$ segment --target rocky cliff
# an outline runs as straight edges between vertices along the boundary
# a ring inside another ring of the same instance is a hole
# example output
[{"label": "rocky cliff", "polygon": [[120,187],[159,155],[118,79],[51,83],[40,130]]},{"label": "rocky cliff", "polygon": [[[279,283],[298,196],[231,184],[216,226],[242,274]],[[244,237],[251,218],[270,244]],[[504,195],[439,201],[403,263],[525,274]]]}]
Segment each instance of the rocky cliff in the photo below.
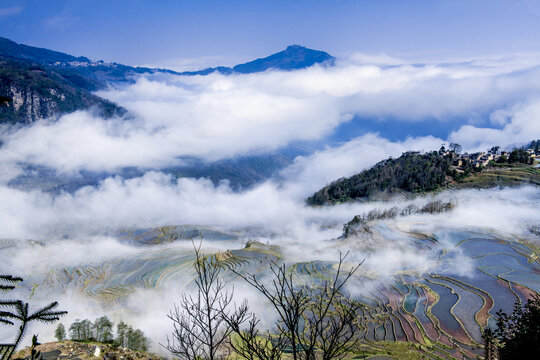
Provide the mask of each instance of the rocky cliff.
[{"label": "rocky cliff", "polygon": [[31,62],[4,58],[0,58],[0,123],[29,123],[82,109],[94,108],[104,116],[124,113],[124,110],[113,103],[94,95],[89,91],[74,84],[59,73],[48,68]]}]

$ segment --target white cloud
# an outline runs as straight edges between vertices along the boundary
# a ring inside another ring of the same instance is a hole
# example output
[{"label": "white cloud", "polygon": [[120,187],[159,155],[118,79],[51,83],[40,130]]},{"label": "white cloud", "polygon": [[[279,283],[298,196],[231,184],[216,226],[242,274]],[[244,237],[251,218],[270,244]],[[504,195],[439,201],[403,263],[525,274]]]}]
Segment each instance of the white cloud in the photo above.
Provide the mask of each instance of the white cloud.
[{"label": "white cloud", "polygon": [[[151,227],[174,224],[193,224],[236,229],[259,228],[266,234],[296,241],[303,238],[313,240],[340,236],[340,226],[354,216],[375,207],[384,207],[388,204],[355,203],[332,207],[310,208],[303,205],[303,198],[293,181],[279,184],[269,181],[242,192],[233,192],[226,183],[215,187],[209,180],[180,178],[176,180],[162,173],[148,172],[144,176],[127,180],[117,177],[109,177],[97,186],[87,186],[71,194],[67,193],[53,195],[35,191],[27,192],[0,185],[0,224],[3,238],[30,238],[44,240],[57,238],[65,234],[93,234],[126,227]],[[477,216],[458,218],[454,224],[474,225],[480,217],[480,223],[495,227],[507,228],[521,217],[527,218],[529,210],[517,211],[521,204],[527,204],[535,198],[533,190],[509,189],[504,191],[467,192],[451,193],[453,197],[464,193],[462,201],[480,212]],[[491,208],[490,201],[506,203],[506,209],[513,205],[517,210],[512,214],[503,216],[505,209]],[[338,228],[320,232],[319,225],[339,224]],[[305,171],[317,174],[322,168],[314,170],[306,166]],[[452,225],[452,216],[445,220]],[[300,179],[297,183],[306,183],[306,179]],[[475,199],[479,204],[473,204],[470,199]],[[312,191],[308,189],[303,190],[309,195]]]},{"label": "white cloud", "polygon": [[536,100],[517,105],[510,110],[502,110],[494,112],[491,121],[502,127],[498,128],[482,128],[469,125],[462,126],[458,130],[451,133],[448,141],[460,143],[467,151],[485,151],[492,146],[497,145],[504,147],[508,145],[522,145],[527,143],[532,140],[540,138],[540,100]]},{"label": "white cloud", "polygon": [[[353,250],[350,260],[366,260],[360,271],[389,279],[397,272],[407,270],[420,274],[433,271],[443,266],[433,254],[420,254],[414,246],[398,239],[390,239],[366,248],[358,241],[330,241],[341,234],[342,224],[371,209],[405,205],[407,201],[399,199],[389,203],[354,203],[337,206],[314,208],[305,207],[289,183],[277,184],[268,182],[241,193],[234,192],[225,184],[215,186],[206,180],[183,179],[177,180],[158,172],[150,172],[141,177],[128,180],[117,177],[105,179],[99,186],[83,188],[73,194],[66,193],[54,196],[36,191],[25,192],[0,185],[0,224],[3,238],[43,240],[42,246],[26,242],[25,249],[2,248],[1,267],[15,270],[24,276],[47,273],[48,268],[61,269],[79,264],[96,264],[121,258],[153,256],[161,249],[129,246],[108,236],[96,235],[109,230],[134,226],[140,228],[174,224],[196,224],[243,231],[243,240],[210,245],[219,248],[238,248],[245,239],[253,239],[281,246],[288,262],[337,259],[339,251]],[[425,223],[422,229],[428,233],[442,227],[484,229],[488,231],[519,234],[525,229],[524,224],[540,223],[540,214],[536,209],[540,193],[534,186],[509,189],[450,191],[437,195],[443,200],[454,199],[458,207],[451,213],[415,216],[408,219],[415,227]],[[78,294],[69,287],[65,294],[54,295],[71,314],[63,322],[68,323],[76,318],[95,318],[105,313],[115,320],[126,319],[150,335],[155,345],[164,340],[169,324],[165,316],[167,310],[184,289],[180,287],[165,287],[155,290],[139,290],[119,306],[105,306]],[[313,174],[314,182],[324,181],[324,168],[337,172],[325,158],[346,162],[353,157],[349,147],[367,143],[366,151],[399,153],[408,143],[394,144],[370,134],[359,139],[354,143],[331,149],[297,161],[300,174]],[[470,264],[465,254],[458,254],[460,265],[447,271],[465,271]],[[254,306],[265,306],[252,294],[242,287],[238,293],[240,297],[249,297]],[[43,339],[52,339],[52,327],[38,327]],[[178,242],[166,246],[188,252],[190,244]],[[47,258],[47,262],[28,262],[28,258]],[[427,144],[438,143],[437,139],[416,139]],[[61,238],[64,233],[72,234],[73,238],[65,240]],[[306,181],[309,175],[302,175],[296,182]],[[416,203],[426,202],[430,198],[419,198]],[[319,167],[314,167],[316,159],[321,159]],[[155,310],[147,311],[149,303]],[[359,161],[358,167],[368,166]],[[441,240],[441,248],[448,246]],[[350,171],[344,164],[343,170]]]},{"label": "white cloud", "polygon": [[[534,119],[526,117],[536,116],[535,111],[524,111],[540,97],[540,59],[533,54],[528,56],[492,58],[458,63],[431,63],[424,66],[414,66],[407,63],[393,65],[356,63],[362,58],[339,62],[337,67],[315,67],[291,72],[269,71],[259,74],[223,76],[218,74],[190,77],[163,75],[139,78],[135,84],[99,92],[101,96],[111,99],[131,111],[136,118],[104,120],[88,112],[77,112],[62,117],[55,123],[42,122],[18,129],[5,129],[0,137],[5,142],[0,151],[0,159],[5,166],[24,162],[48,166],[66,172],[84,169],[112,171],[127,166],[157,169],[178,163],[178,156],[195,156],[211,161],[241,155],[272,151],[299,140],[316,140],[325,138],[346,121],[360,121],[364,118],[392,118],[397,122],[452,121],[463,127],[451,136],[451,140],[460,141],[467,147],[483,132],[471,126],[479,121],[495,127],[506,126],[503,133],[491,130],[490,136],[497,135],[501,145],[508,136],[523,138],[527,133],[537,133]],[[521,108],[525,109],[511,117],[502,113]],[[481,119],[492,111],[491,123]],[[373,58],[386,64],[391,60]]]},{"label": "white cloud", "polygon": [[28,128],[21,128],[16,131],[4,134],[5,143],[0,150],[3,162],[8,163],[24,162],[49,166],[64,172],[86,169],[98,171],[115,169],[125,166],[138,166],[159,167],[175,163],[176,152],[172,145],[176,140],[181,143],[181,139],[170,139],[171,134],[165,129],[145,129],[141,122],[134,120],[114,119],[104,120],[89,112],[79,111],[62,117],[56,122],[39,122]]},{"label": "white cloud", "polygon": [[[134,248],[102,234],[110,230],[129,227],[152,227],[175,224],[191,224],[236,230],[245,237],[281,245],[289,262],[337,258],[340,249],[353,248],[352,260],[367,259],[362,269],[386,277],[404,269],[427,272],[440,265],[435,259],[425,257],[403,243],[392,247],[386,244],[369,252],[359,244],[330,241],[341,235],[343,223],[371,209],[405,204],[405,200],[399,198],[389,203],[353,203],[330,207],[310,208],[304,206],[303,199],[330,181],[356,173],[389,156],[397,157],[406,150],[436,150],[444,140],[433,136],[409,137],[404,133],[401,141],[392,142],[375,133],[369,133],[296,159],[292,165],[281,172],[280,180],[270,180],[242,192],[235,192],[225,183],[216,186],[206,179],[175,179],[158,171],[150,171],[137,178],[108,177],[96,186],[88,186],[71,193],[51,194],[13,189],[3,184],[18,173],[17,164],[24,162],[46,166],[66,172],[82,170],[113,170],[127,165],[157,169],[179,163],[178,156],[194,156],[212,160],[256,152],[273,150],[298,140],[322,139],[354,114],[376,117],[395,117],[400,121],[445,121],[458,116],[460,128],[447,139],[462,144],[465,150],[485,149],[490,146],[523,142],[540,137],[540,74],[537,57],[495,58],[448,64],[434,63],[419,67],[390,58],[358,56],[333,68],[316,67],[294,72],[268,72],[250,75],[191,77],[160,76],[140,79],[134,84],[100,93],[135,113],[134,119],[117,118],[105,120],[89,112],[80,111],[62,117],[56,122],[40,122],[24,128],[2,128],[0,162],[2,169],[0,189],[0,226],[3,239],[37,239],[45,243],[0,259],[1,266],[29,274],[46,271],[47,266],[61,268],[82,263],[98,263],[118,257],[148,255],[146,248]],[[496,232],[517,233],[524,231],[524,224],[540,223],[537,206],[540,196],[538,188],[521,187],[511,189],[479,191],[448,191],[437,196],[456,200],[459,206],[451,213],[412,217],[411,221],[424,225],[427,232],[440,227],[482,227]],[[142,291],[129,299],[125,309],[136,326],[148,325],[157,334],[154,341],[163,341],[163,322],[152,320],[165,312],[147,313],[142,310],[148,301],[165,307],[175,298],[171,293]],[[87,302],[71,292],[62,297],[74,316],[95,318],[103,313],[121,311],[92,304],[85,310]],[[486,128],[472,124],[479,114],[492,113]],[[30,266],[25,260],[29,257],[48,257],[48,262]],[[462,257],[459,269],[467,269],[467,259]],[[72,235],[68,241],[61,238],[64,234]]]},{"label": "white cloud", "polygon": [[[306,157],[298,157],[291,166],[282,171],[282,180],[268,181],[242,193],[234,193],[225,182],[216,187],[208,179],[176,179],[158,172],[147,172],[144,176],[127,180],[120,177],[109,177],[95,187],[84,187],[72,194],[64,193],[55,196],[35,191],[27,192],[0,185],[0,194],[4,200],[0,206],[0,225],[5,224],[4,237],[43,237],[51,227],[59,232],[72,230],[92,232],[131,226],[152,226],[170,224],[193,224],[235,227],[262,226],[272,229],[282,229],[282,235],[294,229],[310,232],[309,228],[298,223],[304,223],[303,217],[307,211],[319,221],[336,221],[336,217],[323,210],[305,209],[302,204],[305,198],[329,182],[343,176],[349,176],[360,171],[389,156],[398,157],[403,151],[437,149],[442,141],[433,137],[411,138],[399,143],[393,143],[374,134],[368,134],[337,147],[330,147]],[[89,165],[92,161],[91,152],[66,155],[85,159]],[[346,208],[338,217],[340,223],[348,220],[350,209]],[[37,156],[48,151],[35,146],[27,148]],[[104,156],[111,151],[107,146],[100,146]],[[58,152],[56,159],[61,159],[64,149],[51,149]],[[35,131],[39,134],[39,127],[33,127]],[[82,137],[91,136],[87,131]],[[38,134],[34,143],[39,143]],[[93,141],[88,141],[88,146],[92,145]]]},{"label": "white cloud", "polygon": [[305,157],[297,157],[292,165],[284,169],[281,173],[287,180],[285,189],[299,199],[305,198],[323,186],[339,178],[352,176],[382,160],[391,157],[398,157],[405,151],[426,151],[437,150],[444,141],[433,137],[408,138],[402,142],[391,142],[375,134],[371,133],[358,137],[337,147],[329,147]]}]

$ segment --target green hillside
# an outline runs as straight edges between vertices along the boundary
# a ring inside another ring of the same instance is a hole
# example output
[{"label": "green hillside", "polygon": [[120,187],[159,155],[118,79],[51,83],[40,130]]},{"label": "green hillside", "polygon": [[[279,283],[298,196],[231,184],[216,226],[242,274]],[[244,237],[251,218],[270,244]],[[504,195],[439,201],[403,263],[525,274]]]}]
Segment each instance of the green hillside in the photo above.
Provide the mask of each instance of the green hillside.
[{"label": "green hillside", "polygon": [[491,155],[492,161],[485,153],[457,155],[452,152],[435,151],[423,154],[416,152],[405,152],[397,159],[390,158],[382,161],[370,168],[348,178],[341,178],[322,188],[306,200],[308,205],[319,205],[339,203],[356,200],[374,200],[383,199],[396,194],[420,194],[448,188],[487,188],[495,186],[509,186],[525,184],[540,185],[540,169],[533,165],[533,158],[523,149],[515,149],[507,155]]},{"label": "green hillside", "polygon": [[87,109],[94,106],[104,117],[124,113],[125,110],[111,102],[93,94],[85,88],[93,86],[91,82],[84,78],[75,76],[68,78],[48,67],[31,62],[0,57],[0,96],[2,100],[0,108],[0,123],[29,123],[52,116],[68,113],[81,109]]},{"label": "green hillside", "polygon": [[405,191],[410,193],[432,191],[444,186],[450,181],[464,176],[451,169],[451,157],[440,156],[437,152],[422,154],[415,152],[408,152],[395,159],[391,158],[381,161],[371,168],[349,178],[342,178],[326,186],[307,199],[308,205],[317,205],[338,203],[358,199],[369,199],[384,193],[391,194]]}]

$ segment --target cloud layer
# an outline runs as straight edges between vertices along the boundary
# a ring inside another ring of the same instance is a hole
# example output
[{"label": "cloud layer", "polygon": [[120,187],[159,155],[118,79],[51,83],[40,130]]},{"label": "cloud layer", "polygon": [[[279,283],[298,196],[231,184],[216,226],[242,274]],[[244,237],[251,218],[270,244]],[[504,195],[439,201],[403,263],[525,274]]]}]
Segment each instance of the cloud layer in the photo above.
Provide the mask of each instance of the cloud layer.
[{"label": "cloud layer", "polygon": [[[175,224],[195,224],[243,231],[248,236],[283,246],[290,262],[318,259],[335,259],[340,248],[331,240],[341,235],[342,225],[354,217],[371,209],[403,205],[406,200],[396,199],[390,203],[363,204],[357,203],[318,208],[305,208],[303,199],[330,181],[356,173],[390,156],[396,157],[408,150],[434,150],[446,141],[460,142],[465,150],[485,150],[488,146],[518,144],[540,137],[540,57],[530,55],[417,65],[383,57],[368,57],[358,54],[332,68],[315,67],[293,72],[270,72],[248,75],[193,77],[157,76],[140,78],[133,84],[107,90],[99,94],[129,109],[133,117],[104,120],[91,112],[81,111],[66,115],[55,121],[44,121],[23,128],[3,127],[1,131],[0,164],[3,170],[0,176],[0,239],[39,240],[44,244],[30,249],[22,256],[3,257],[1,265],[25,275],[45,271],[44,266],[29,266],[25,256],[48,256],[47,266],[60,268],[81,262],[102,261],[119,256],[129,256],[144,251],[120,243],[104,233],[126,227],[153,227]],[[210,161],[248,154],[272,151],[298,141],[323,140],[341,124],[350,121],[362,121],[362,116],[378,119],[395,118],[398,123],[455,122],[455,129],[446,139],[404,133],[399,141],[391,141],[372,131],[340,143],[325,144],[310,154],[298,157],[276,177],[241,192],[234,192],[226,182],[216,185],[205,179],[174,178],[158,170],[182,163],[182,157],[191,156]],[[540,197],[538,188],[522,187],[513,189],[450,191],[437,196],[458,202],[456,210],[448,214],[417,216],[411,221],[439,226],[479,226],[503,233],[521,233],[525,224],[540,223],[540,216],[536,208]],[[87,186],[70,193],[49,194],[36,190],[22,191],[5,184],[19,172],[21,163],[44,166],[72,174],[82,170],[113,171],[125,167],[139,167],[152,170],[139,177],[128,179],[112,175],[95,186]],[[353,257],[359,260],[366,258],[365,269],[386,277],[403,268],[414,268],[423,273],[438,265],[420,256],[413,249],[384,247],[367,254],[358,247]],[[127,308],[138,327],[149,323],[136,296],[165,305],[178,294],[142,292],[130,299]],[[68,292],[63,299],[74,313],[82,311],[78,296]],[[121,309],[104,309],[94,303],[84,316],[93,317]],[[158,329],[162,322],[152,322],[152,329]]]},{"label": "cloud layer", "polygon": [[[95,235],[96,231],[136,225],[140,227],[182,223],[192,223],[237,229],[243,226],[246,236],[242,241],[207,244],[207,250],[239,248],[246,239],[254,239],[280,246],[288,263],[317,260],[334,261],[340,251],[352,250],[350,261],[365,260],[361,271],[389,281],[395,273],[407,269],[421,275],[439,270],[443,266],[452,266],[444,272],[466,275],[471,262],[465,254],[454,254],[451,264],[441,264],[436,257],[418,251],[413,244],[399,241],[399,237],[390,241],[363,246],[362,240],[330,241],[341,234],[341,225],[357,214],[365,213],[371,209],[406,205],[407,201],[397,199],[391,203],[353,204],[321,208],[307,208],[297,201],[292,201],[273,184],[268,183],[246,192],[236,194],[225,186],[216,187],[207,182],[187,179],[172,183],[166,175],[153,173],[136,180],[111,179],[97,187],[83,189],[72,195],[66,194],[55,199],[40,193],[29,194],[10,189],[2,189],[2,198],[8,200],[0,205],[1,228],[13,231],[5,234],[9,237],[21,239],[33,238],[43,240],[42,245],[27,242],[17,251],[10,247],[2,249],[2,268],[7,268],[26,278],[47,273],[49,269],[63,269],[70,266],[97,264],[123,258],[147,256],[158,250],[127,245],[109,236]],[[437,196],[443,200],[453,199],[458,205],[453,212],[435,215],[417,215],[406,220],[428,233],[444,227],[453,229],[470,228],[504,234],[519,234],[526,230],[526,224],[540,223],[540,215],[536,209],[540,196],[539,188],[522,187],[509,189],[449,191]],[[142,328],[152,338],[155,349],[169,331],[166,311],[185,289],[180,286],[138,291],[128,298],[126,303],[107,307],[70,289],[54,296],[71,314],[65,322],[86,317],[93,319],[105,313],[116,321],[128,319],[134,326]],[[261,306],[262,301],[247,290],[240,287],[237,292],[240,298],[249,298],[254,307]],[[52,339],[52,327],[39,327],[43,340]],[[187,252],[191,244],[178,242],[167,246]],[[73,230],[77,232],[69,239],[63,239],[62,230]],[[28,262],[29,258],[47,258],[47,262],[40,261]],[[453,249],[440,239],[441,249]],[[419,205],[431,199],[420,198],[415,200]],[[256,232],[250,232],[244,227],[256,227]],[[152,304],[152,311],[147,311],[148,304]],[[52,227],[56,231],[44,233]]]},{"label": "cloud layer", "polygon": [[[100,95],[114,101],[130,110],[134,118],[103,119],[89,112],[77,112],[61,117],[57,122],[42,122],[21,128],[4,128],[0,135],[3,145],[0,149],[0,160],[5,167],[23,162],[50,167],[63,172],[75,172],[80,170],[113,171],[123,167],[160,168],[181,163],[180,157],[191,156],[211,161],[249,154],[273,151],[295,142],[326,139],[341,124],[350,121],[361,122],[363,118],[376,119],[392,119],[399,122],[452,122],[454,131],[444,140],[461,142],[465,150],[481,149],[493,144],[504,145],[526,141],[540,136],[538,113],[540,106],[540,57],[534,54],[520,56],[479,59],[466,61],[417,65],[384,58],[357,56],[338,62],[337,67],[314,67],[292,72],[269,71],[257,74],[224,76],[219,74],[189,77],[162,75],[140,78],[133,84],[101,91]],[[403,132],[402,141],[414,135]],[[348,148],[357,146],[354,139]]]}]

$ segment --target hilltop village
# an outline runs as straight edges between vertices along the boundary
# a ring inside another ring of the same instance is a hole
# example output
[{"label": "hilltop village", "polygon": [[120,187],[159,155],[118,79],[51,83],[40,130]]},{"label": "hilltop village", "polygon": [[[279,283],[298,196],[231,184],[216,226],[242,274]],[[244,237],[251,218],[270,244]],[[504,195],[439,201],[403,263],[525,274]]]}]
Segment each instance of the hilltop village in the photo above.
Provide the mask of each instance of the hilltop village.
[{"label": "hilltop village", "polygon": [[533,167],[536,158],[540,158],[540,140],[534,140],[527,147],[515,148],[511,151],[500,151],[500,146],[494,146],[486,152],[460,154],[461,145],[453,143],[449,145],[449,150],[443,145],[439,150],[424,153],[415,151],[404,152],[399,158],[389,158],[378,163],[372,167],[348,178],[338,179],[319,190],[306,200],[308,205],[323,205],[339,203],[355,200],[362,201],[384,199],[395,194],[420,194],[443,189],[451,186],[464,187],[479,187],[483,188],[501,185],[518,185],[524,183],[540,185],[540,170]]},{"label": "hilltop village", "polygon": [[446,150],[443,145],[439,151],[439,155],[443,157],[450,157],[452,160],[452,165],[461,170],[465,170],[467,167],[471,166],[476,169],[480,168],[484,168],[491,164],[517,163],[528,164],[533,164],[536,159],[540,157],[540,144],[536,141],[532,141],[527,148],[516,148],[511,151],[500,151],[500,146],[494,146],[486,152],[468,153],[459,154],[461,147],[459,144],[450,144],[450,150]]}]

